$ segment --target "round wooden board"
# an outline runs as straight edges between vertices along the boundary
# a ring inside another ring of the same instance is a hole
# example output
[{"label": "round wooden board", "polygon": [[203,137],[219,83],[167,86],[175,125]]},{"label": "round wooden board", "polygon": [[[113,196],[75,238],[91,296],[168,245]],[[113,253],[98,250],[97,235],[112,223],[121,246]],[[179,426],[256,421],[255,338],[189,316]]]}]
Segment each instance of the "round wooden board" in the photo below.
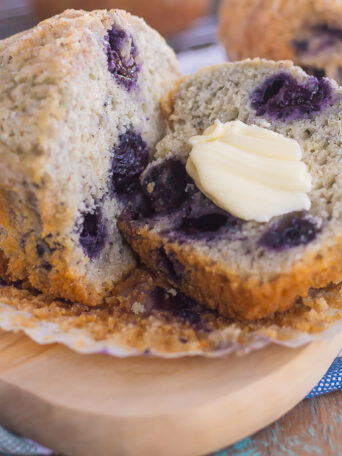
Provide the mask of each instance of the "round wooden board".
[{"label": "round wooden board", "polygon": [[328,342],[315,342],[303,348],[295,350],[272,346],[243,357],[231,356],[221,359],[185,358],[177,360],[167,360],[143,358],[118,359],[103,355],[79,355],[60,345],[39,346],[21,334],[0,332],[0,423],[12,430],[68,456],[113,456],[139,455],[146,456],[197,456],[209,453],[231,444],[271,423],[296,405],[312,388],[328,368],[342,345],[342,335]]}]

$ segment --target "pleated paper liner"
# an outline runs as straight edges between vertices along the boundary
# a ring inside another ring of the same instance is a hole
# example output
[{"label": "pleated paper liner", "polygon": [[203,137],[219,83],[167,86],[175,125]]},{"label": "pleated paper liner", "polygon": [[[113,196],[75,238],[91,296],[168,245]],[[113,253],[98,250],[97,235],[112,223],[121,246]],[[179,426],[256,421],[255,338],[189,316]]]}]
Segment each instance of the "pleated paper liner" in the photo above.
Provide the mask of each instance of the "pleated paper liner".
[{"label": "pleated paper liner", "polygon": [[20,283],[0,286],[0,328],[9,331],[21,331],[40,344],[61,343],[80,353],[106,353],[110,355],[122,357],[145,355],[164,357],[198,356],[217,357],[234,352],[244,353],[261,348],[273,343],[295,348],[314,340],[330,338],[342,329],[342,285],[338,284],[317,290],[311,290],[308,297],[297,299],[290,311],[270,318],[252,322],[238,322],[222,317],[215,312],[205,309],[180,293],[161,282],[145,269],[139,268],[118,285],[114,293],[102,306],[90,307],[47,296],[36,291],[23,289]]}]

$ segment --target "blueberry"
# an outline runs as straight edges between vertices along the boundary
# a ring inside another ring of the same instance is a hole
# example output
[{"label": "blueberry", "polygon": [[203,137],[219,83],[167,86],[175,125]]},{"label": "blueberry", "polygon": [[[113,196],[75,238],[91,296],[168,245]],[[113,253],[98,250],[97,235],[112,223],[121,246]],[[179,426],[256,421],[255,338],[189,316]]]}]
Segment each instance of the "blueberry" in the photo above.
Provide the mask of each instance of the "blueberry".
[{"label": "blueberry", "polygon": [[[196,239],[212,239],[218,235],[236,231],[240,228],[242,221],[218,207],[197,189],[191,178],[187,174],[184,166],[181,161],[175,158],[170,158],[150,168],[144,176],[141,185],[141,193],[136,193],[132,206],[127,210],[129,219],[137,220],[142,218],[155,216],[162,217],[167,215],[169,219],[169,228],[166,235],[171,239],[183,242],[187,236]],[[176,281],[176,274],[171,271],[172,265],[169,259],[160,253],[161,267]]]},{"label": "blueberry", "polygon": [[342,28],[332,27],[328,25],[323,23],[324,24],[317,24],[306,30],[309,34],[309,37],[294,39],[291,44],[295,51],[297,55],[314,55],[325,51],[329,48],[335,45],[342,40]]},{"label": "blueberry", "polygon": [[311,75],[317,78],[317,79],[321,79],[325,77],[326,75],[326,73],[324,69],[322,69],[312,66],[303,66],[304,71],[310,75]]},{"label": "blueberry", "polygon": [[83,215],[82,223],[79,229],[79,233],[80,243],[86,255],[91,259],[97,258],[100,254],[105,244],[106,236],[106,230],[102,220],[102,215],[101,210],[99,207],[95,210],[87,213]]},{"label": "blueberry", "polygon": [[173,253],[167,254],[164,248],[162,247],[155,251],[156,260],[158,268],[166,277],[170,278],[173,282],[177,283],[181,281],[184,270],[184,266],[178,261]]},{"label": "blueberry", "polygon": [[48,272],[52,270],[52,266],[49,262],[45,261],[44,260],[41,264],[41,268],[42,268]]},{"label": "blueberry", "polygon": [[140,134],[136,133],[132,128],[119,136],[119,143],[114,147],[113,154],[111,176],[113,189],[115,193],[120,194],[135,193],[139,185],[139,178],[141,173],[147,165],[149,158],[149,149],[146,143],[142,138]]},{"label": "blueberry", "polygon": [[286,217],[275,226],[264,234],[260,240],[260,244],[274,250],[283,250],[281,249],[302,245],[306,245],[315,239],[317,234],[317,229],[315,225],[312,221],[299,217]]},{"label": "blueberry", "polygon": [[319,80],[313,76],[308,77],[306,84],[299,83],[289,74],[284,72],[272,76],[265,81],[251,93],[251,105],[257,116],[263,116],[267,118],[285,121],[307,118],[311,114],[317,113],[323,110],[332,98],[332,89],[329,81],[325,78]]},{"label": "blueberry", "polygon": [[23,280],[11,281],[7,281],[1,278],[0,279],[0,286],[4,286],[8,287],[10,286],[19,289],[23,289]]},{"label": "blueberry", "polygon": [[45,239],[42,239],[37,242],[36,249],[37,255],[41,258],[46,254],[51,255],[56,249],[55,247],[51,247],[49,243],[46,241],[46,237]]},{"label": "blueberry", "polygon": [[[144,218],[149,217],[154,215],[152,210],[147,199],[141,191],[137,187],[137,191],[126,196],[125,200],[126,206],[125,211],[121,214],[122,218],[127,219],[127,216],[133,220],[139,220]],[[125,199],[121,198],[122,202]]]},{"label": "blueberry", "polygon": [[201,234],[207,234],[214,233],[218,232],[221,228],[230,225],[230,228],[237,228],[237,221],[234,217],[229,214],[226,215],[218,213],[211,213],[196,217],[184,217],[181,225],[178,230],[186,234],[193,237],[201,237]]},{"label": "blueberry", "polygon": [[140,68],[135,59],[138,54],[138,52],[134,42],[132,36],[122,29],[118,29],[117,27],[113,26],[111,30],[108,30],[105,40],[105,50],[107,57],[108,69],[118,83],[128,91],[130,91],[136,87]]},{"label": "blueberry", "polygon": [[175,230],[179,237],[184,235],[196,239],[209,240],[227,233],[237,231],[243,222],[229,213],[221,209],[212,202],[203,194],[197,190],[192,193],[187,191],[187,198],[180,222]]},{"label": "blueberry", "polygon": [[142,183],[142,189],[153,211],[158,214],[165,213],[177,209],[184,201],[186,197],[186,186],[190,179],[187,174],[184,165],[178,160],[173,158],[164,161],[162,164],[152,167],[145,175]]},{"label": "blueberry", "polygon": [[0,286],[9,286],[9,283],[0,277]]},{"label": "blueberry", "polygon": [[196,330],[205,329],[201,316],[202,307],[194,300],[179,292],[174,296],[168,293],[164,288],[156,287],[152,293],[153,305],[153,309],[164,312],[184,323],[194,326]]},{"label": "blueberry", "polygon": [[302,54],[308,52],[309,48],[309,41],[306,39],[296,39],[291,42],[292,47],[294,48],[297,54]]},{"label": "blueberry", "polygon": [[[342,29],[337,27],[332,27],[325,23],[321,24],[319,24],[312,27],[311,30],[317,35],[325,36],[335,40],[342,40]],[[330,43],[334,44],[334,41]]]},{"label": "blueberry", "polygon": [[37,254],[39,257],[43,257],[43,256],[45,252],[45,250],[42,245],[38,244],[37,243],[36,250]]},{"label": "blueberry", "polygon": [[[169,227],[165,232],[170,240],[184,242],[186,238],[209,240],[227,233],[237,231],[244,222],[218,207],[199,191],[187,173],[182,162],[175,158],[170,158],[150,168],[143,177],[141,184],[141,190],[134,193],[121,216],[122,219],[138,220],[150,217],[153,221],[153,216],[163,217],[168,215]],[[177,281],[183,272],[175,270],[176,266],[173,260],[167,256],[162,248],[158,254],[159,266],[173,281]]]}]

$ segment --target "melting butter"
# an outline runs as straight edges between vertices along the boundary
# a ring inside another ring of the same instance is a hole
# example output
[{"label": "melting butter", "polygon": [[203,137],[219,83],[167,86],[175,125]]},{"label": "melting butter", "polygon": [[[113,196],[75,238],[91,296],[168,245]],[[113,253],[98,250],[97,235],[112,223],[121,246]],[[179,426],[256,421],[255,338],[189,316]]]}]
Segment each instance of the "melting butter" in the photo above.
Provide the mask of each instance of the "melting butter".
[{"label": "melting butter", "polygon": [[196,185],[204,194],[218,206],[235,216],[245,220],[254,220],[258,222],[268,222],[272,217],[295,211],[308,210],[312,206],[307,193],[312,189],[311,178],[306,166],[302,161],[302,151],[298,142],[273,131],[253,125],[248,125],[238,120],[225,123],[216,120],[215,124],[205,130],[202,135],[193,137],[189,140],[192,147],[186,166],[187,173],[193,178]]}]

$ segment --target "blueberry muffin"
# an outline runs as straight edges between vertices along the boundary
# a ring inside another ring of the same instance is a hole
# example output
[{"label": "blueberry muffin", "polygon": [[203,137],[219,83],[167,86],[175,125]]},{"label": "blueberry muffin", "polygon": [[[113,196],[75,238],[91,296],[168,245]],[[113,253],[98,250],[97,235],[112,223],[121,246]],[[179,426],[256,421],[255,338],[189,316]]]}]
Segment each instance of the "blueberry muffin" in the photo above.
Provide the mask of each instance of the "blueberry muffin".
[{"label": "blueberry muffin", "polygon": [[[296,296],[305,296],[310,288],[322,287],[333,281],[342,281],[342,164],[342,91],[333,80],[325,78],[319,80],[287,61],[277,62],[256,59],[235,63],[228,63],[205,68],[182,80],[164,105],[169,117],[169,132],[158,145],[155,159],[141,175],[141,199],[137,205],[127,209],[119,218],[119,226],[128,241],[146,264],[187,295],[227,316],[251,319],[261,318],[290,308]],[[296,140],[302,149],[303,160],[311,175],[310,209],[272,217],[269,221],[261,222],[243,220],[220,208],[204,195],[196,186],[186,171],[184,166],[192,149],[188,139],[201,134],[218,119],[222,122],[239,120],[248,125],[255,125]]]},{"label": "blueberry muffin", "polygon": [[45,19],[45,18],[61,12],[68,8],[80,8],[88,10],[100,8],[112,9],[113,8],[121,8],[126,10],[133,14],[143,17],[149,25],[155,28],[161,33],[166,36],[176,33],[185,29],[196,19],[206,14],[213,2],[212,0],[150,0],[147,2],[140,0],[61,0],[57,1],[41,0],[33,0],[34,11],[36,16],[40,19]]},{"label": "blueberry muffin", "polygon": [[309,73],[318,77],[327,76],[335,79],[338,83],[342,84],[342,2],[334,0],[264,0],[256,2],[252,0],[223,0],[220,11],[220,18],[219,35],[228,55],[231,60],[238,60],[251,57],[261,57],[275,60],[290,59],[302,67]]},{"label": "blueberry muffin", "polygon": [[169,91],[178,75],[176,57],[162,38],[140,19],[120,10],[88,12],[69,10],[41,23],[34,28],[0,42],[0,167],[1,171],[0,194],[0,245],[7,268],[6,276],[14,281],[28,279],[31,286],[50,294],[92,305],[99,303],[117,281],[135,266],[136,262],[130,249],[123,240],[117,229],[117,216],[129,199],[134,199],[139,175],[148,162],[155,144],[163,136],[164,126],[159,100]]}]

